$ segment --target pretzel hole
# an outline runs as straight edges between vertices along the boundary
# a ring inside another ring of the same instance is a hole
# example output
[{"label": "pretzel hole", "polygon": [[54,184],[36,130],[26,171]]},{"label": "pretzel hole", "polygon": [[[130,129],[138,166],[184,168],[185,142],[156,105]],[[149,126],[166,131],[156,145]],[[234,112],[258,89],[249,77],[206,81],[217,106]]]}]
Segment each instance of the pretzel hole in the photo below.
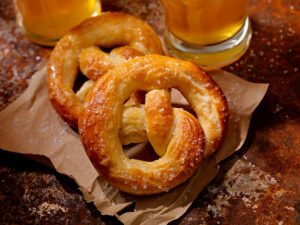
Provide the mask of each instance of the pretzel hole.
[{"label": "pretzel hole", "polygon": [[76,93],[82,86],[85,82],[89,80],[83,73],[79,70],[76,78],[75,81],[73,88],[74,93]]},{"label": "pretzel hole", "polygon": [[99,48],[100,50],[108,54],[113,50],[117,48],[129,46],[127,45],[116,45],[112,47],[107,47],[99,46],[95,45],[95,47]]},{"label": "pretzel hole", "polygon": [[128,145],[123,145],[123,149],[126,155],[131,159],[136,159],[149,162],[154,161],[160,158],[155,152],[153,148],[149,142],[145,142],[145,143],[132,144]]},{"label": "pretzel hole", "polygon": [[171,106],[174,108],[182,108],[186,111],[187,111],[197,118],[197,116],[193,108],[189,103],[186,98],[182,95],[180,91],[174,88],[172,88],[171,93]]},{"label": "pretzel hole", "polygon": [[127,107],[133,106],[137,106],[141,104],[145,104],[145,96],[147,92],[142,90],[138,90],[137,92],[133,93],[124,101],[123,105]]},{"label": "pretzel hole", "polygon": [[115,46],[110,48],[106,48],[98,46],[95,47],[97,47],[103,51],[104,52],[109,54],[114,48],[122,47],[122,45],[118,46]]}]

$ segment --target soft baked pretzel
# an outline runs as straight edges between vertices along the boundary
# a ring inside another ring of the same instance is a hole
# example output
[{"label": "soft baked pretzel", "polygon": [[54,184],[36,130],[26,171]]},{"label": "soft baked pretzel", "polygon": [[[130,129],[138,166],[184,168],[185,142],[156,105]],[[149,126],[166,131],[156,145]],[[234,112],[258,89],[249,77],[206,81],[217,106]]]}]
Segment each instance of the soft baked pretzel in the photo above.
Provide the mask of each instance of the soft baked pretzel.
[{"label": "soft baked pretzel", "polygon": [[[198,167],[203,156],[211,155],[221,144],[227,129],[228,113],[226,100],[221,90],[202,69],[190,62],[159,55],[150,55],[135,58],[111,70],[95,83],[85,100],[85,106],[79,119],[79,131],[83,145],[92,163],[102,176],[111,184],[125,192],[138,195],[159,193],[179,185],[190,177]],[[163,155],[160,159],[150,162],[133,159],[129,159],[124,153],[119,136],[119,132],[130,123],[125,118],[128,113],[130,117],[136,114],[140,116],[140,123],[134,123],[141,126],[131,126],[131,132],[139,132],[144,129],[155,150]],[[170,105],[170,99],[167,92],[162,89],[176,88],[185,96],[197,115],[198,120],[182,109],[172,109]],[[149,91],[146,96],[145,106],[124,108],[123,104],[130,94],[140,90]]]},{"label": "soft baked pretzel", "polygon": [[[160,41],[156,33],[147,23],[131,15],[117,12],[106,12],[97,17],[93,17],[88,19],[68,32],[57,44],[50,56],[48,67],[48,87],[49,97],[54,108],[61,116],[66,121],[72,126],[76,128],[79,115],[83,108],[82,103],[93,82],[112,68],[136,56],[145,55],[154,53],[161,54],[162,50]],[[85,76],[91,79],[83,85],[81,89],[75,94],[73,88],[78,72],[79,67]],[[103,52],[97,47],[104,48],[120,47],[113,50],[108,54]]]}]

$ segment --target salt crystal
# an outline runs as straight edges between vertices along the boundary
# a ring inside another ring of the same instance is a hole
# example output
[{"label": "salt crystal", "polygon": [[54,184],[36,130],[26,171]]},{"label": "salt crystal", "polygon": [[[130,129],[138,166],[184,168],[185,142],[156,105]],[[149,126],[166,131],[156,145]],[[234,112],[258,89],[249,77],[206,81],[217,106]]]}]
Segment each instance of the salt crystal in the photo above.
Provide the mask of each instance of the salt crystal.
[{"label": "salt crystal", "polygon": [[86,102],[85,104],[84,102],[84,106],[83,104],[84,108],[87,108],[89,104]]}]

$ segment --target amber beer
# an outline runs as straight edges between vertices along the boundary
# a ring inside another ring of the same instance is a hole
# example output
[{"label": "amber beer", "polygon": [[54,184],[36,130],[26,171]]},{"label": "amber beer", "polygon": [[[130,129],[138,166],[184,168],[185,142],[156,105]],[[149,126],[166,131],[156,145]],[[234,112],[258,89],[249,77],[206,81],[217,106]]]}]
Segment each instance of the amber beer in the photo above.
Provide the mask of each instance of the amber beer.
[{"label": "amber beer", "polygon": [[192,44],[199,45],[209,45],[221,42],[228,39],[238,32],[243,25],[247,16],[248,0],[162,0],[167,10],[166,22],[169,30],[171,32],[178,38]]},{"label": "amber beer", "polygon": [[27,37],[33,41],[39,43],[39,44],[52,45],[71,28],[81,22],[85,19],[100,13],[101,7],[98,0],[14,0],[14,1],[18,23]]}]

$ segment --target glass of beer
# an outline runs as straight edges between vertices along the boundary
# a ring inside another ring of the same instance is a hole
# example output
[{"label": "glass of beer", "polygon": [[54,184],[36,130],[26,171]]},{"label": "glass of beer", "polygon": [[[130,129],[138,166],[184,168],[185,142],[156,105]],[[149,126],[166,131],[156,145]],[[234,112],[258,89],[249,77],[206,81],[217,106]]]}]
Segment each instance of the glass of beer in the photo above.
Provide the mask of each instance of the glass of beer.
[{"label": "glass of beer", "polygon": [[53,46],[67,31],[87,18],[100,14],[101,8],[101,3],[97,0],[14,0],[16,15],[18,24],[27,38],[38,44],[49,46]]},{"label": "glass of beer", "polygon": [[161,0],[165,7],[166,17],[166,30],[164,39],[168,52],[172,55],[176,57],[192,61],[207,70],[215,69],[229,64],[235,61],[242,56],[249,46],[252,35],[252,31],[248,17],[248,0]]}]

